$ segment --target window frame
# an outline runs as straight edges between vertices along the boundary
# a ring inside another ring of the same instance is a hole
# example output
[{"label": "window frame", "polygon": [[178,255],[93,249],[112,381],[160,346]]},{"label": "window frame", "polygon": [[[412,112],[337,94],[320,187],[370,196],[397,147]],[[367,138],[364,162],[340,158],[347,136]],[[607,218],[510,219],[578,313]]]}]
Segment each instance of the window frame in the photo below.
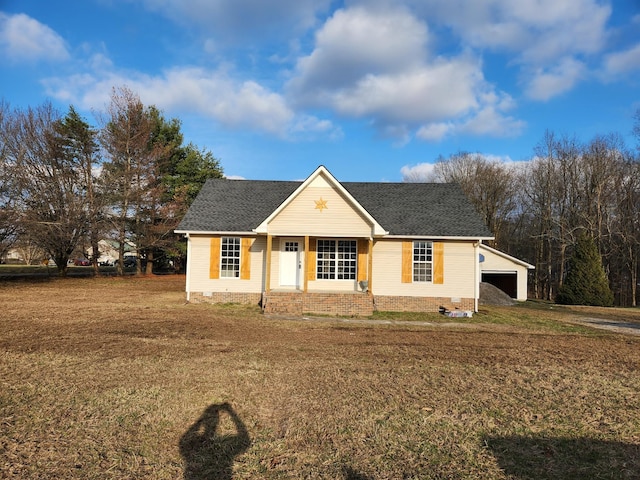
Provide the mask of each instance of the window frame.
[{"label": "window frame", "polygon": [[[222,236],[220,243],[220,279],[240,279],[241,275],[242,255],[242,242],[241,237],[227,236]],[[230,251],[229,246],[231,241],[234,241],[231,245],[232,249]],[[227,272],[232,272],[232,275],[228,275]],[[230,264],[233,268],[229,268]]]},{"label": "window frame", "polygon": [[412,261],[411,265],[412,281],[414,283],[433,283],[434,277],[434,242],[429,240],[413,240],[412,245]]},{"label": "window frame", "polygon": [[344,239],[318,238],[316,241],[316,257],[315,261],[316,265],[315,280],[337,281],[356,281],[358,272],[358,241],[355,239]]}]

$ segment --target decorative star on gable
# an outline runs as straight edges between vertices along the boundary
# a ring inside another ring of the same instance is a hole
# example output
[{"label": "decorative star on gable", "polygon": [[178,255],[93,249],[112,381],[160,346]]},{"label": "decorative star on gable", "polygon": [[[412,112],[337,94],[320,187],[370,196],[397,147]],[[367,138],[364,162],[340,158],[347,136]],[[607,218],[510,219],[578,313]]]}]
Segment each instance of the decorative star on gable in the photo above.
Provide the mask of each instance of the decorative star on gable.
[{"label": "decorative star on gable", "polygon": [[320,199],[321,200],[316,200],[315,203],[316,204],[315,209],[319,209],[321,213],[324,209],[328,209],[327,202],[327,200],[323,200],[321,196]]}]

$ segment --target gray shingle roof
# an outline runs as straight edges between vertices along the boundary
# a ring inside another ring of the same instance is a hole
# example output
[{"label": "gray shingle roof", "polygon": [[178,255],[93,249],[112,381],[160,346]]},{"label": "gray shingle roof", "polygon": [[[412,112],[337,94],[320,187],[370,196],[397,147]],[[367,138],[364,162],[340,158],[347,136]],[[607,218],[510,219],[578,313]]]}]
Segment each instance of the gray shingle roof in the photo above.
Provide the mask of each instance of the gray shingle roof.
[{"label": "gray shingle roof", "polygon": [[[344,182],[342,185],[379,224],[392,235],[407,236],[443,237],[458,236],[480,238],[493,237],[458,185],[437,183],[378,183]],[[206,183],[176,230],[192,232],[249,232],[259,225],[289,197],[302,182],[248,180],[209,179]]]}]

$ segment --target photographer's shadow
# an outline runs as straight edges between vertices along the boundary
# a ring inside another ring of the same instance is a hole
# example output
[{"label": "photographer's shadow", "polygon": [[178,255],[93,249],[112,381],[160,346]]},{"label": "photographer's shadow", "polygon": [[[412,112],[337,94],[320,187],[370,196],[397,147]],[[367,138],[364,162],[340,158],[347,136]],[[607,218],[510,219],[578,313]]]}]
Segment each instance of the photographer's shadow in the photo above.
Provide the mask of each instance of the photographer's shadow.
[{"label": "photographer's shadow", "polygon": [[[182,436],[179,443],[180,451],[185,464],[184,475],[184,480],[231,480],[233,464],[235,457],[245,452],[250,445],[250,439],[245,426],[236,413],[228,403],[210,405],[200,417]],[[228,416],[236,432],[230,433],[220,433],[221,414]]]}]

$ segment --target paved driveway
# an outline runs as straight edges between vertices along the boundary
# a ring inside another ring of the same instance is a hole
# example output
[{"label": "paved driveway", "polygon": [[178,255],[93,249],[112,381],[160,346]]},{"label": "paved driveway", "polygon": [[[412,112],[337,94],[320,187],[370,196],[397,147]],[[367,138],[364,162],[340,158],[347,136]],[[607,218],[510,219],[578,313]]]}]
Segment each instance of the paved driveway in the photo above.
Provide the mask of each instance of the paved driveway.
[{"label": "paved driveway", "polygon": [[577,323],[595,328],[607,330],[619,333],[636,335],[640,335],[640,323],[627,322],[597,318],[591,318],[588,317],[584,318],[580,318]]}]

